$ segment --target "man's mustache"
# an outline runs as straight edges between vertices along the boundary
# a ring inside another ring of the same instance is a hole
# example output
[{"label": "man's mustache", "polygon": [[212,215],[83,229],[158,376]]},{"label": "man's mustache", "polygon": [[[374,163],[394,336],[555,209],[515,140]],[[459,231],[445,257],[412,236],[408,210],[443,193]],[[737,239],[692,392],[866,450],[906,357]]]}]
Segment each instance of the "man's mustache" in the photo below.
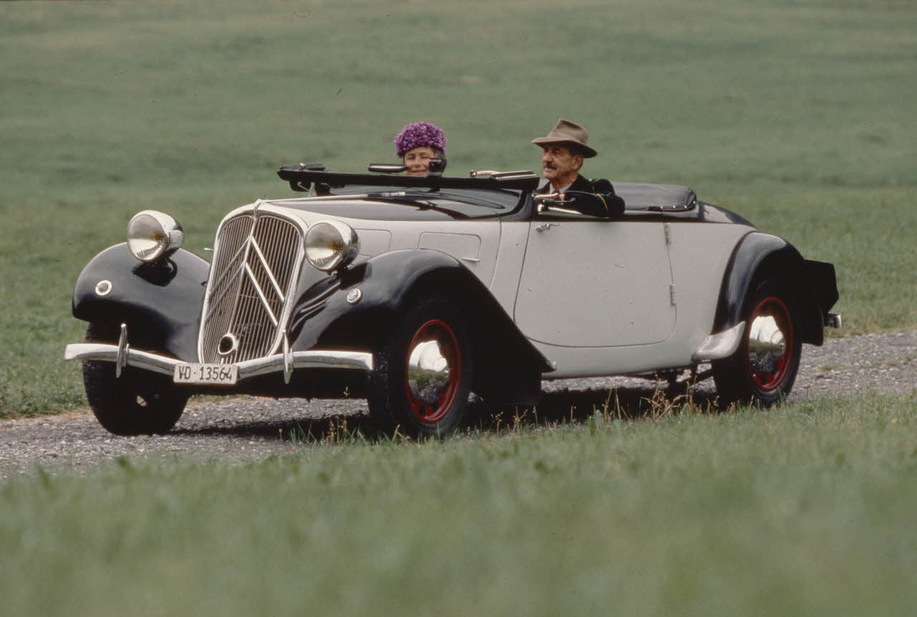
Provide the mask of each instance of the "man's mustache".
[{"label": "man's mustache", "polygon": [[552,163],[546,163],[548,162],[542,164],[543,168],[555,170],[557,169],[556,165],[555,165]]}]

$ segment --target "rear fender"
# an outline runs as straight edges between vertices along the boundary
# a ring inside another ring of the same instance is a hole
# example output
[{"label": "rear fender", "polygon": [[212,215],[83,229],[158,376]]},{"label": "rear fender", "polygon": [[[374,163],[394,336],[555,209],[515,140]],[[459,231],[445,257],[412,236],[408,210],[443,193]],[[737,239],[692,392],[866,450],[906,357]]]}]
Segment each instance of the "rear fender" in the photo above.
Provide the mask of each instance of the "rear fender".
[{"label": "rear fender", "polygon": [[819,262],[806,261],[793,245],[776,236],[752,231],[741,240],[734,251],[723,279],[713,332],[720,332],[741,322],[743,305],[746,297],[764,280],[774,278],[785,282],[793,294],[800,312],[802,341],[820,346],[824,340],[824,322],[828,311],[837,299],[837,293],[833,266]]},{"label": "rear fender", "polygon": [[521,403],[534,401],[540,391],[540,374],[552,369],[547,361],[523,335],[486,287],[471,271],[455,258],[439,251],[418,249],[391,252],[380,255],[341,274],[332,276],[308,289],[297,302],[290,324],[291,347],[295,350],[306,350],[311,348],[375,350],[389,341],[400,321],[400,317],[422,294],[444,295],[459,306],[468,322],[474,348],[476,380],[475,391],[493,398]]},{"label": "rear fender", "polygon": [[102,251],[88,263],[78,277],[73,296],[73,315],[79,319],[96,324],[128,324],[129,342],[136,347],[165,351],[182,360],[196,362],[198,357],[196,344],[200,321],[200,315],[209,268],[208,262],[187,251],[180,249],[163,262],[149,264],[140,262],[130,253],[125,242]]}]

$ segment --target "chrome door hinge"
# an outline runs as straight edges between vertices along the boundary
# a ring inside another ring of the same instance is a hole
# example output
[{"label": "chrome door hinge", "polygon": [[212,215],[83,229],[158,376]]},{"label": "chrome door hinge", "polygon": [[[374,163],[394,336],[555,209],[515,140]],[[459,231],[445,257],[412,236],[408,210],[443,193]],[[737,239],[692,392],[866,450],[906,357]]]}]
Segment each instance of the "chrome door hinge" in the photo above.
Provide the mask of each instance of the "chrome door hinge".
[{"label": "chrome door hinge", "polygon": [[672,241],[671,238],[671,234],[670,223],[665,222],[667,223],[664,223],[664,229],[665,241],[667,245],[671,245]]},{"label": "chrome door hinge", "polygon": [[670,284],[670,304],[673,306],[677,305],[676,304],[676,297],[675,284]]}]

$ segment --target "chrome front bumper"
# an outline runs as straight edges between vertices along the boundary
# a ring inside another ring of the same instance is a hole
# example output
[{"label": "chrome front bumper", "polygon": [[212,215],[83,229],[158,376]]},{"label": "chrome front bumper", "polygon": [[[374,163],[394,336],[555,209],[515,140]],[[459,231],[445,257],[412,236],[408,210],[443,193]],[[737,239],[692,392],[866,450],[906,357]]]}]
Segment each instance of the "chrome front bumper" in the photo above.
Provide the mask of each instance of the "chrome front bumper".
[{"label": "chrome front bumper", "polygon": [[[284,373],[287,381],[293,369],[350,369],[368,371],[373,369],[372,353],[362,352],[334,351],[317,351],[311,350],[272,355],[237,363],[239,381],[272,373]],[[116,363],[119,369],[128,366],[172,376],[177,365],[187,363],[177,359],[135,349],[122,345],[84,343],[66,345],[64,360],[86,360],[107,361]]]}]

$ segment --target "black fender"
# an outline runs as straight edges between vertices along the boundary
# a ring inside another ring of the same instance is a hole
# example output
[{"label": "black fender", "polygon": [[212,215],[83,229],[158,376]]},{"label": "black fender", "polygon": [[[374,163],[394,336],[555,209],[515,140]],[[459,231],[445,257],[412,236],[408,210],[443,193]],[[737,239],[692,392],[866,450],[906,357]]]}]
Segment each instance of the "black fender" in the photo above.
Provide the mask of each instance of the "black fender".
[{"label": "black fender", "polygon": [[718,332],[733,326],[741,321],[744,300],[764,279],[773,278],[781,280],[788,284],[797,302],[801,321],[801,341],[820,346],[824,340],[824,324],[828,312],[838,298],[834,268],[832,264],[805,260],[797,249],[790,243],[776,236],[759,232],[751,232],[741,239],[734,250],[724,276],[714,324],[714,332]]},{"label": "black fender", "polygon": [[197,340],[204,294],[210,266],[208,262],[190,252],[180,249],[166,260],[155,263],[142,263],[133,256],[124,242],[108,248],[97,255],[84,267],[77,280],[73,296],[72,312],[75,317],[92,323],[107,324],[127,323],[129,344],[151,351],[164,351],[182,360],[194,362],[198,361]]},{"label": "black fender", "polygon": [[521,404],[534,402],[540,391],[540,374],[553,369],[541,353],[528,341],[482,282],[456,258],[438,251],[426,249],[409,249],[385,253],[313,285],[298,300],[291,317],[289,330],[292,349],[297,351],[317,347],[323,349],[376,349],[389,340],[401,316],[423,294],[443,295],[456,303],[469,322],[475,361],[475,391],[491,400]]}]

